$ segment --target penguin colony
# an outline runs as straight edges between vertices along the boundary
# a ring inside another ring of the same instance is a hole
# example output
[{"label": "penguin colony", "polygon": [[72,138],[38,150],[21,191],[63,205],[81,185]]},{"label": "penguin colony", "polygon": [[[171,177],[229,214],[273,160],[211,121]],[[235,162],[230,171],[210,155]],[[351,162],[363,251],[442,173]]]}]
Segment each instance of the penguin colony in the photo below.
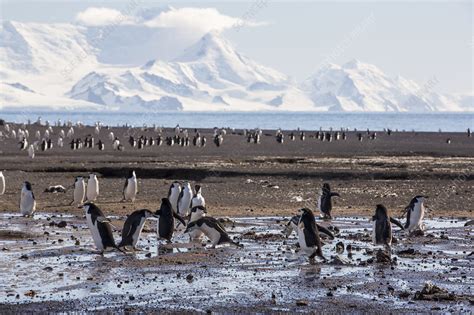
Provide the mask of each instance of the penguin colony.
[{"label": "penguin colony", "polygon": [[[196,184],[193,189],[189,182],[181,183],[176,181],[170,184],[167,196],[161,200],[161,204],[158,210],[141,209],[134,211],[126,218],[121,233],[121,240],[117,245],[112,232],[112,223],[95,202],[99,197],[99,180],[95,174],[90,174],[86,184],[84,177],[78,176],[72,186],[73,190],[71,205],[77,206],[83,209],[87,224],[96,248],[101,254],[110,249],[115,249],[125,253],[137,250],[137,245],[146,220],[155,220],[158,239],[171,244],[174,232],[179,231],[189,235],[189,241],[193,243],[202,243],[207,238],[212,248],[225,243],[239,248],[243,246],[229,236],[223,224],[217,219],[207,215],[206,203],[201,186]],[[409,202],[402,215],[407,218],[404,225],[390,215],[386,207],[381,204],[376,205],[374,216],[369,220],[373,223],[372,234],[373,245],[380,245],[390,256],[393,236],[392,224],[412,235],[414,233],[422,233],[425,229],[423,221],[426,210],[424,204],[427,196],[417,195]],[[300,252],[309,258],[310,262],[314,264],[316,256],[326,262],[322,250],[323,243],[320,237],[320,232],[332,239],[336,238],[334,233],[322,224],[318,224],[314,212],[306,207],[300,209],[298,214],[291,218],[282,233],[287,237],[294,231],[297,235]],[[332,205],[333,197],[341,197],[339,193],[332,191],[329,183],[323,183],[317,201],[316,208],[320,213],[319,218],[323,221],[333,220]],[[31,183],[26,181],[22,186],[20,194],[20,213],[26,217],[33,216],[36,209],[36,202]],[[137,176],[135,171],[130,171],[126,179],[122,193],[123,197],[122,202],[134,202],[138,192]],[[0,195],[5,192],[5,175],[0,171]],[[64,186],[50,186],[47,190],[53,192],[63,192]]]},{"label": "penguin colony", "polygon": [[[121,241],[117,244],[114,239],[110,221],[95,203],[99,197],[99,180],[95,174],[90,174],[88,178],[75,177],[74,187],[71,205],[82,207],[95,246],[101,254],[108,249],[116,249],[123,252],[136,250],[145,223],[148,219],[157,221],[157,235],[160,240],[170,243],[176,230],[180,230],[189,235],[190,242],[202,242],[206,236],[213,248],[224,243],[239,247],[243,246],[230,237],[220,221],[207,215],[206,203],[200,185],[195,185],[194,190],[189,182],[182,184],[176,181],[171,184],[166,198],[162,198],[160,207],[156,210],[140,209],[130,214],[123,225]],[[84,128],[80,122],[74,125],[70,122],[63,124],[58,120],[55,128],[60,128],[59,133],[46,121],[46,129],[43,134],[38,130],[34,136],[36,140],[30,145],[28,127],[24,124],[16,131],[6,124],[0,136],[19,140],[18,147],[21,151],[27,151],[29,157],[34,158],[37,151],[53,150],[53,135],[57,136],[56,146],[63,148],[65,141],[69,141],[70,149],[77,150],[85,148],[103,151],[108,142],[114,150],[122,151],[126,148],[112,132],[108,132],[107,140],[99,139],[103,128],[110,129],[97,122],[94,129],[94,135],[90,134],[83,139],[75,137],[75,128]],[[409,233],[419,233],[425,230],[423,219],[426,210],[424,204],[426,196],[418,195],[413,198],[403,212],[406,217],[405,226],[392,217],[384,205],[380,204],[376,205],[373,217],[369,220],[373,223],[372,238],[374,245],[381,245],[390,255],[393,236],[392,224]],[[283,232],[288,237],[293,231],[297,233],[300,252],[306,256],[313,262],[315,257],[326,260],[323,254],[320,232],[334,239],[334,234],[324,226],[316,223],[316,217],[312,210],[306,207],[299,210],[299,214],[291,218]],[[142,149],[146,147],[168,145],[206,147],[207,139],[195,128],[193,136],[187,130],[176,126],[173,136],[163,136],[163,128],[153,127],[157,137],[129,135],[128,144],[131,148]],[[322,220],[332,220],[332,199],[341,196],[337,193],[332,191],[329,183],[324,183],[320,191],[316,206]],[[21,187],[19,208],[21,214],[27,217],[33,216],[36,210],[36,201],[31,183],[27,181]],[[122,202],[134,202],[138,192],[138,183],[135,171],[131,171],[126,178],[122,192]],[[318,131],[314,134],[309,134],[309,138],[330,142],[347,139],[347,130],[338,131]],[[278,129],[275,135],[276,143],[283,144],[287,141],[305,141],[308,135],[302,131],[292,132],[286,135]],[[260,144],[263,134],[261,128],[237,133],[233,129],[232,133],[244,136],[248,143]],[[226,129],[214,128],[213,142],[217,148],[223,145]],[[377,133],[368,131],[357,133],[358,142],[367,139],[372,141],[377,139]],[[4,173],[0,171],[0,195],[4,194],[6,185]],[[50,187],[51,192],[61,192],[61,187]],[[391,135],[393,131],[387,128],[386,134]],[[470,137],[471,133],[469,129],[466,134]],[[43,125],[39,119],[36,124]],[[143,126],[142,131],[150,129]],[[96,143],[95,137],[99,138]]]}]

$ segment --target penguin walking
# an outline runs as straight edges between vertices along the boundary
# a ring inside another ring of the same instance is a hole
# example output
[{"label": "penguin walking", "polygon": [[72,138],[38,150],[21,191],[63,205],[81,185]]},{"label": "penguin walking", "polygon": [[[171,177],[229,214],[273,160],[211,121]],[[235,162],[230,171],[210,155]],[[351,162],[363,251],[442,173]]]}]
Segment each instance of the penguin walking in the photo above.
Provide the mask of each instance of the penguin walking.
[{"label": "penguin walking", "polygon": [[96,175],[94,174],[90,174],[88,181],[87,186],[86,196],[88,201],[95,201],[97,198],[99,194],[99,182]]},{"label": "penguin walking", "polygon": [[388,211],[382,204],[377,204],[375,214],[371,220],[373,221],[372,240],[375,245],[385,245],[389,249],[391,248],[392,240],[392,230],[391,223],[395,224],[402,229],[404,229],[399,221],[389,216]]},{"label": "penguin walking", "polygon": [[203,196],[202,195],[202,189],[200,185],[195,185],[195,193],[193,196],[191,204],[191,208],[193,208],[197,206],[200,206],[205,207],[205,200]]},{"label": "penguin walking", "polygon": [[318,201],[318,208],[320,211],[323,218],[324,219],[332,219],[331,213],[332,209],[332,197],[336,196],[339,197],[341,196],[339,194],[335,192],[331,192],[331,189],[329,183],[324,183],[322,188],[320,194]]},{"label": "penguin walking", "polygon": [[127,249],[129,246],[132,250],[136,250],[136,245],[139,239],[144,226],[145,221],[149,218],[160,218],[155,214],[147,209],[144,209],[135,211],[127,217],[122,230],[122,237],[121,241],[117,247]]},{"label": "penguin walking", "polygon": [[[287,237],[289,237],[294,230],[297,234],[298,232],[298,226],[301,216],[299,215],[294,215],[287,224],[283,232],[283,234]],[[322,233],[326,234],[330,239],[334,239],[335,238],[333,233],[328,229],[316,223],[316,227],[317,227],[319,232]]]},{"label": "penguin walking", "polygon": [[138,191],[138,187],[136,174],[135,171],[130,171],[129,175],[125,182],[123,190],[123,201],[129,201],[134,202]]},{"label": "penguin walking", "polygon": [[84,212],[85,210],[87,224],[91,232],[94,243],[96,247],[100,252],[102,255],[106,249],[113,248],[119,249],[115,243],[115,242],[111,228],[111,221],[107,219],[101,210],[93,203],[88,202],[83,206]]},{"label": "penguin walking", "polygon": [[78,206],[83,204],[86,194],[86,187],[84,179],[81,175],[75,178],[75,179],[73,195],[73,200],[70,205],[74,205],[73,204]]},{"label": "penguin walking", "polygon": [[184,184],[178,199],[178,203],[177,212],[180,216],[185,217],[188,215],[191,208],[192,198],[193,200],[193,194],[191,186],[189,182],[185,183],[187,184]]},{"label": "penguin walking", "polygon": [[35,212],[36,208],[36,202],[34,194],[32,190],[32,186],[30,182],[26,181],[25,181],[22,187],[20,199],[20,211],[23,216],[30,216]]},{"label": "penguin walking", "polygon": [[410,233],[419,230],[424,232],[424,227],[423,220],[425,212],[424,201],[427,196],[418,195],[413,198],[412,199],[409,204],[405,209],[406,215],[406,222],[404,228]]},{"label": "penguin walking", "polygon": [[214,248],[218,245],[226,243],[239,247],[243,247],[244,246],[232,240],[227,233],[224,228],[218,220],[212,217],[204,216],[197,220],[190,223],[184,233],[192,233],[197,230],[199,230],[211,240],[212,248]]},{"label": "penguin walking", "polygon": [[178,201],[181,191],[181,185],[179,184],[180,183],[176,181],[171,184],[169,189],[168,192],[168,197],[169,201],[171,204],[173,211],[177,212],[178,210]]},{"label": "penguin walking", "polygon": [[307,255],[312,263],[314,261],[314,257],[318,256],[324,260],[326,260],[322,253],[322,247],[318,229],[315,222],[315,218],[313,213],[310,209],[306,208],[299,209],[302,213],[300,219],[298,223],[298,238],[300,247],[303,253]]},{"label": "penguin walking", "polygon": [[6,188],[5,182],[5,178],[3,173],[4,172],[0,171],[0,195],[4,195]]},{"label": "penguin walking", "polygon": [[165,239],[170,244],[174,231],[175,227],[174,220],[175,218],[181,222],[185,227],[186,225],[185,220],[174,211],[170,202],[168,198],[162,198],[161,208],[155,212],[155,215],[159,216],[157,227],[157,234],[159,239]]}]

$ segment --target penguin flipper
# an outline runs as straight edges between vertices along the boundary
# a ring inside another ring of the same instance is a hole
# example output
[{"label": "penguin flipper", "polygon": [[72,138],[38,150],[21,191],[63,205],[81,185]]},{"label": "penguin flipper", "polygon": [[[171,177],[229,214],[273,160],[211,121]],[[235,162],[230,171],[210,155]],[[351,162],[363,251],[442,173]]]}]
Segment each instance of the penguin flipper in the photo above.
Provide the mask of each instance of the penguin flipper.
[{"label": "penguin flipper", "polygon": [[97,219],[98,222],[103,223],[111,223],[111,220],[103,216],[98,216]]},{"label": "penguin flipper", "polygon": [[333,197],[340,197],[340,194],[336,192],[331,192],[330,196]]},{"label": "penguin flipper", "polygon": [[185,221],[180,215],[173,211],[173,217],[180,221],[184,226],[186,226],[186,222]]},{"label": "penguin flipper", "polygon": [[332,239],[334,239],[335,238],[332,232],[326,228],[318,224],[316,224],[317,228],[318,228],[319,232],[321,232],[327,235]]},{"label": "penguin flipper", "polygon": [[396,225],[402,229],[403,231],[405,228],[403,226],[397,219],[390,217],[390,222]]}]

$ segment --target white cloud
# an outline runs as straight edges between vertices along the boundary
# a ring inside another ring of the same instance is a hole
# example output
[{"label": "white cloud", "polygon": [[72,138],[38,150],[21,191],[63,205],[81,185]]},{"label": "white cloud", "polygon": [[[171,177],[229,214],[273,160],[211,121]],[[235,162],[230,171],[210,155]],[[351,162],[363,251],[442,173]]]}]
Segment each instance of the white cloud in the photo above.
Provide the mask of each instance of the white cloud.
[{"label": "white cloud", "polygon": [[189,7],[176,9],[172,7],[167,8],[166,11],[159,11],[155,17],[146,17],[125,15],[118,10],[104,7],[90,7],[85,10],[80,12],[76,16],[76,22],[88,26],[101,26],[119,24],[129,24],[142,25],[153,28],[172,28],[184,31],[188,31],[192,30],[195,33],[205,34],[211,31],[220,31],[236,27],[265,25],[267,23],[261,22],[250,21],[250,19],[233,17],[220,13],[216,8],[195,8]]},{"label": "white cloud", "polygon": [[206,33],[212,31],[220,31],[234,27],[263,25],[265,23],[257,23],[237,18],[222,14],[215,8],[189,8],[182,8],[176,9],[171,7],[169,11],[162,12],[155,18],[145,22],[145,25],[152,27],[174,28],[183,29],[191,29],[197,32]]},{"label": "white cloud", "polygon": [[123,14],[118,10],[102,7],[90,7],[85,10],[80,12],[76,16],[76,21],[81,24],[89,26],[101,26],[117,24],[134,24],[134,18]]}]

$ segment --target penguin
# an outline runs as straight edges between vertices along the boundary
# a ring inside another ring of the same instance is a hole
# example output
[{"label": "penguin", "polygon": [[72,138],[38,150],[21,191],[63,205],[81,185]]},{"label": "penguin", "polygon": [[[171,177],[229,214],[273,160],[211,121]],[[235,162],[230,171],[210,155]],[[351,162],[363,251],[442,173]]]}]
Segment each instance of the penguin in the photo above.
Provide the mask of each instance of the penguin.
[{"label": "penguin", "polygon": [[316,255],[325,260],[326,260],[322,253],[322,247],[321,243],[318,229],[315,222],[315,218],[313,213],[310,209],[306,208],[299,209],[302,213],[298,224],[298,236],[299,244],[301,249],[304,254],[308,255],[311,263]]},{"label": "penguin", "polygon": [[[294,230],[297,234],[298,232],[298,224],[301,217],[300,215],[294,215],[287,224],[283,232],[283,234],[287,237],[289,237]],[[319,232],[322,233],[326,234],[330,239],[334,239],[335,238],[333,233],[329,230],[323,226],[320,225],[316,223],[316,227],[317,227]]]},{"label": "penguin", "polygon": [[113,142],[113,148],[114,150],[118,150],[118,148],[120,144],[120,142],[118,138],[117,139],[117,136]]},{"label": "penguin", "polygon": [[184,184],[179,196],[177,205],[177,212],[179,215],[184,217],[188,215],[191,208],[191,203],[193,198],[193,194],[191,186],[189,182],[185,183],[187,184]]},{"label": "penguin", "polygon": [[32,186],[30,182],[26,181],[25,181],[22,188],[21,192],[20,201],[20,211],[23,216],[30,216],[35,212],[36,208],[36,202],[34,194],[32,190]]},{"label": "penguin", "polygon": [[[207,209],[203,206],[199,205],[192,208],[191,211],[190,217],[188,221],[188,226],[190,225],[189,224],[198,220],[203,217],[205,217],[207,213]],[[203,235],[204,235],[202,231],[198,229],[196,229],[188,233],[190,237],[190,242],[196,241],[201,239]]]},{"label": "penguin", "polygon": [[405,209],[406,215],[406,222],[404,228],[410,233],[419,230],[423,231],[424,229],[423,221],[425,209],[423,202],[427,196],[418,195],[413,198],[412,199],[409,204]]},{"label": "penguin", "polygon": [[0,195],[4,195],[6,188],[5,182],[5,178],[3,173],[4,172],[0,171]]},{"label": "penguin", "polygon": [[125,182],[123,190],[123,201],[129,201],[134,202],[138,191],[137,178],[135,172],[136,171],[130,171],[129,175]]},{"label": "penguin", "polygon": [[63,139],[64,138],[59,137],[57,143],[58,147],[61,148],[64,146]]},{"label": "penguin", "polygon": [[50,137],[47,141],[47,149],[50,150],[54,147],[53,146],[52,140]]},{"label": "penguin", "polygon": [[226,243],[239,247],[243,247],[243,245],[233,241],[229,236],[219,221],[212,217],[204,216],[197,220],[189,223],[184,233],[191,233],[194,231],[199,230],[207,236],[211,242],[213,249],[218,245]]},{"label": "penguin", "polygon": [[97,144],[98,145],[98,149],[101,151],[103,151],[105,149],[105,145],[100,139]]},{"label": "penguin", "polygon": [[70,205],[74,205],[73,204],[78,206],[83,204],[84,202],[85,197],[86,193],[86,187],[84,179],[82,176],[79,176],[75,178],[74,189],[73,196],[73,200]]},{"label": "penguin", "polygon": [[87,202],[83,207],[86,217],[87,224],[91,232],[94,243],[97,249],[102,253],[109,248],[114,248],[118,249],[113,236],[111,228],[110,220],[106,218],[102,211],[93,203]]},{"label": "penguin", "polygon": [[96,175],[94,174],[90,174],[87,185],[87,189],[86,196],[88,201],[95,201],[97,198],[99,194],[99,183]]},{"label": "penguin", "polygon": [[220,147],[222,145],[223,141],[224,140],[222,135],[216,135],[214,138],[214,142],[217,147]]},{"label": "penguin", "polygon": [[178,210],[178,201],[181,191],[181,185],[179,184],[180,183],[176,181],[172,183],[169,189],[167,198],[168,198],[170,202],[173,209],[173,211],[177,212]]},{"label": "penguin", "polygon": [[30,145],[28,149],[28,155],[32,160],[35,156],[35,152],[34,145]]},{"label": "penguin", "polygon": [[404,229],[399,221],[389,216],[388,211],[382,204],[376,205],[376,210],[375,214],[372,218],[373,223],[372,238],[374,245],[385,245],[389,249],[391,248],[392,238],[392,230],[391,223],[395,224],[402,229]]},{"label": "penguin", "polygon": [[205,136],[203,136],[201,140],[201,147],[205,147],[207,142],[207,140]]},{"label": "penguin", "polygon": [[339,193],[331,192],[331,190],[330,186],[328,183],[324,183],[322,188],[320,194],[318,201],[318,208],[320,211],[323,217],[323,219],[331,219],[332,202],[331,198],[335,196],[340,197]]},{"label": "penguin", "polygon": [[47,142],[44,138],[41,143],[41,151],[46,151],[48,148]]},{"label": "penguin", "polygon": [[195,185],[195,193],[193,196],[191,204],[191,208],[193,208],[197,206],[201,206],[205,207],[205,200],[203,196],[202,195],[202,189],[200,185]]},{"label": "penguin", "polygon": [[183,218],[176,213],[173,209],[169,199],[167,198],[162,198],[161,208],[155,212],[155,215],[159,216],[157,227],[157,234],[159,239],[164,239],[168,242],[172,242],[171,241],[174,231],[175,222],[174,221],[175,218],[181,222],[185,227],[186,224]]},{"label": "penguin", "polygon": [[160,218],[151,211],[147,209],[143,209],[135,211],[127,217],[122,230],[122,237],[121,241],[118,246],[120,248],[124,248],[131,247],[132,251],[136,249],[136,245],[139,239],[141,233],[143,229],[146,219],[151,218]]},{"label": "penguin", "polygon": [[28,142],[26,138],[24,138],[19,142],[19,146],[20,150],[24,151],[25,150],[28,148]]}]

